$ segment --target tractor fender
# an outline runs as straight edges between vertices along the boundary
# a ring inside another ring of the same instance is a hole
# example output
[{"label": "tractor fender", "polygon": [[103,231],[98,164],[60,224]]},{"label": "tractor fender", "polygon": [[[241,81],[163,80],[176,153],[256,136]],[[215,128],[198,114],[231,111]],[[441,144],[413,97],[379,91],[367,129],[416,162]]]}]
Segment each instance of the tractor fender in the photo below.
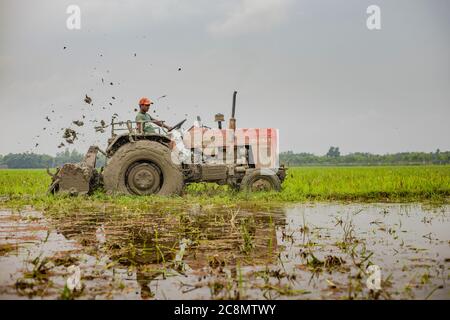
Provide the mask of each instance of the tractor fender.
[{"label": "tractor fender", "polygon": [[108,146],[106,152],[107,157],[111,157],[120,147],[128,143],[132,143],[136,141],[142,140],[155,141],[168,146],[171,141],[169,137],[159,134],[142,134],[138,135],[134,134],[130,135],[131,134],[124,134],[120,135],[117,135],[108,140]]}]

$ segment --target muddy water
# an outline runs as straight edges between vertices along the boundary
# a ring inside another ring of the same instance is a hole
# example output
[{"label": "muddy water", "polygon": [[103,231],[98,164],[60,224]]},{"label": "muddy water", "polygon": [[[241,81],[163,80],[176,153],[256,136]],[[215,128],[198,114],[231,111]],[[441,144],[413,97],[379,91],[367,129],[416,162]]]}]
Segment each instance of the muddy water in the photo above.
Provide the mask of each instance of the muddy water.
[{"label": "muddy water", "polygon": [[[303,204],[262,210],[231,209],[219,207],[159,208],[147,213],[122,212],[105,208],[99,212],[78,212],[59,214],[42,213],[29,210],[18,212],[7,210],[0,211],[0,299],[52,299],[56,298],[95,299],[249,299],[450,299],[450,206],[427,207],[420,204]],[[66,288],[67,280],[76,277],[69,266],[80,267],[80,289],[72,291]]]}]

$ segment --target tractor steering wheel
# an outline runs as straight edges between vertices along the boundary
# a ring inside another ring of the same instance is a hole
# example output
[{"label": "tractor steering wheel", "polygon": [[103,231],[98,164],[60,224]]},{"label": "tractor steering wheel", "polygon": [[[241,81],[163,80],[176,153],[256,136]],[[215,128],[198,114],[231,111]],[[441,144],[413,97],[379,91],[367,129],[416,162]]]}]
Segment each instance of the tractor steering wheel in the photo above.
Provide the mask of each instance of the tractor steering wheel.
[{"label": "tractor steering wheel", "polygon": [[181,121],[175,125],[170,129],[167,131],[170,132],[175,129],[180,129],[182,125],[186,122],[187,119],[185,119]]}]

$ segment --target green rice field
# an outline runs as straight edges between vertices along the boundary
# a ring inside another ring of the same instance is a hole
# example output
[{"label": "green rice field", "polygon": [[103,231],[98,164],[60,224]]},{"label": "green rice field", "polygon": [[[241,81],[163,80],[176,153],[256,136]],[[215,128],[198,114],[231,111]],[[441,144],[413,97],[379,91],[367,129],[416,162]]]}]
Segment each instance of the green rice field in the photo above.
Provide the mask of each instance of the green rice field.
[{"label": "green rice field", "polygon": [[[262,193],[248,194],[234,191],[225,186],[219,186],[212,184],[195,184],[187,186],[182,197],[163,198],[154,196],[144,197],[138,200],[137,197],[125,196],[111,198],[99,191],[88,199],[109,200],[116,203],[126,202],[180,202],[184,201],[221,203],[254,201],[259,202],[301,202],[313,200],[326,201],[369,201],[380,202],[429,201],[447,202],[450,192],[450,166],[387,166],[385,167],[300,167],[288,169],[287,176],[283,184],[282,192],[276,193]],[[46,195],[47,188],[50,182],[50,178],[44,170],[36,169],[17,170],[13,169],[0,170],[0,195],[5,202],[29,200],[34,203],[42,201],[54,201],[56,197]]]}]

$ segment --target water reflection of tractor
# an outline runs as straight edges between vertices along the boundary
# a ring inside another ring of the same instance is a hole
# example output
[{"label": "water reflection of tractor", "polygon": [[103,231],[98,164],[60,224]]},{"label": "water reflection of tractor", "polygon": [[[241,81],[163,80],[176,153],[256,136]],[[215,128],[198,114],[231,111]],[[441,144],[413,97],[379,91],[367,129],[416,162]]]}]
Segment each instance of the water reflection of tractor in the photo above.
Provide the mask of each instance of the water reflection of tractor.
[{"label": "water reflection of tractor", "polygon": [[[127,217],[127,223],[123,223],[123,217],[112,218],[102,213],[82,214],[76,213],[52,218],[56,227],[66,238],[76,240],[85,246],[98,246],[96,233],[101,226],[104,233],[107,252],[111,259],[125,265],[156,264],[173,260],[176,254],[182,239],[190,239],[189,249],[186,259],[194,258],[189,263],[200,266],[207,264],[210,257],[217,255],[226,260],[232,257],[251,257],[252,262],[265,261],[272,258],[272,253],[276,252],[277,244],[275,226],[282,222],[267,214],[242,216],[234,222],[230,222],[225,212],[217,212],[192,216],[188,214],[178,215],[169,215],[161,213],[154,213],[136,217]],[[224,220],[219,222],[219,217]]]},{"label": "water reflection of tractor", "polygon": [[[123,217],[112,218],[102,213],[96,214],[69,214],[55,218],[54,223],[56,227],[66,238],[77,241],[87,247],[101,247],[101,251],[111,260],[124,267],[135,266],[136,276],[143,295],[149,295],[149,283],[168,269],[178,271],[177,259],[180,258],[180,249],[185,242],[185,250],[181,257],[182,265],[187,266],[195,272],[207,267],[216,268],[225,266],[236,273],[236,265],[267,265],[275,262],[277,258],[277,249],[276,227],[282,224],[281,219],[267,214],[243,214],[230,220],[228,212],[207,211],[194,214],[190,212],[179,214],[155,213],[138,216],[129,215],[124,223]],[[104,242],[99,244],[98,237],[99,229],[103,234]]]},{"label": "water reflection of tractor", "polygon": [[[250,129],[236,128],[235,111],[236,91],[233,96],[233,107],[228,129],[222,129],[223,115],[217,114],[215,119],[219,126],[216,130],[205,126],[198,121],[188,130],[181,129],[186,120],[180,122],[168,130],[166,126],[156,126],[156,132],[146,133],[141,126],[131,121],[124,122],[110,121],[111,135],[106,151],[101,151],[97,146],[91,146],[83,161],[77,164],[66,164],[52,176],[52,183],[48,191],[55,193],[86,194],[101,186],[109,193],[142,195],[155,194],[163,195],[180,194],[185,184],[196,182],[212,182],[229,185],[236,189],[251,191],[266,190],[280,190],[281,184],[285,176],[285,167],[279,166],[278,149],[278,130],[273,128],[264,128]],[[95,168],[98,151],[106,156],[106,164],[99,173]]]}]

